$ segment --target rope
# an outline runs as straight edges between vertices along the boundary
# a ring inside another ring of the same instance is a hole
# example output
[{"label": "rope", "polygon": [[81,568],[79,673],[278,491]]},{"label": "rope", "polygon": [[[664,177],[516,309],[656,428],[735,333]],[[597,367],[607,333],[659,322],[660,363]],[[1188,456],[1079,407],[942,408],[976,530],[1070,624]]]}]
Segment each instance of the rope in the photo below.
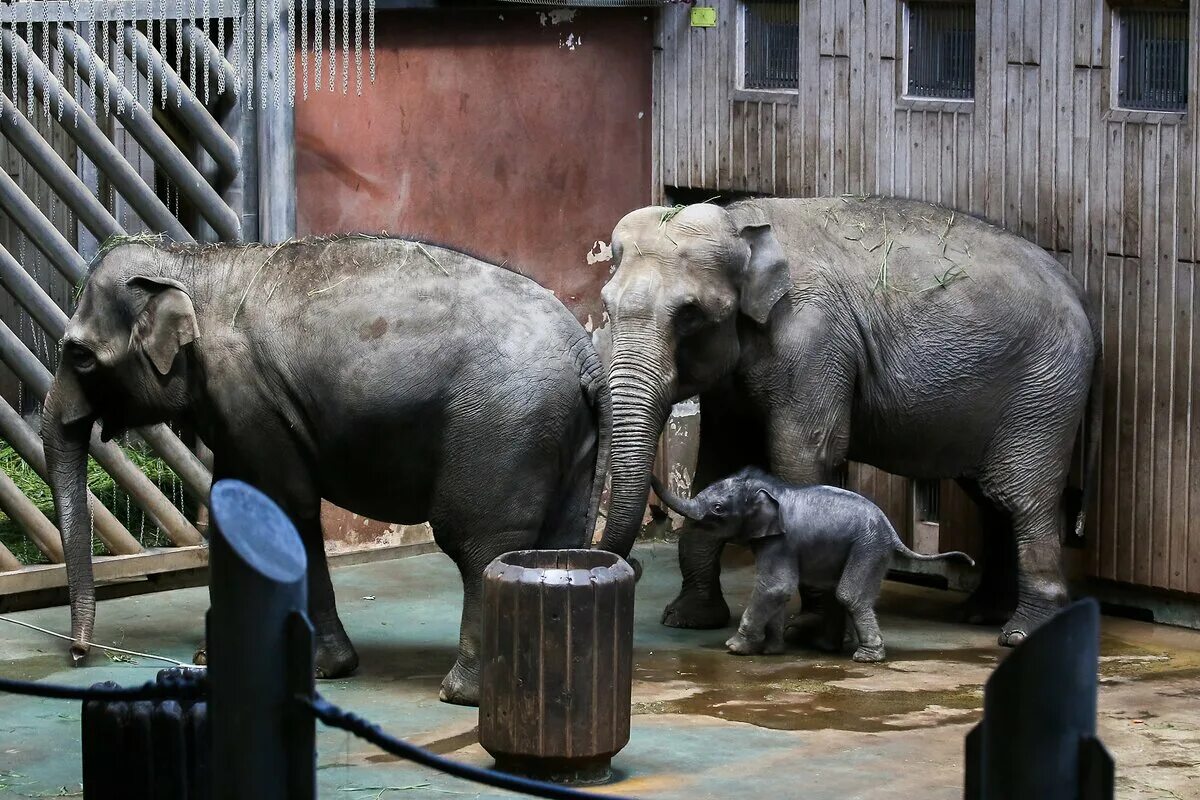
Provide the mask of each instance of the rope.
[{"label": "rope", "polygon": [[447,759],[385,733],[378,725],[334,705],[318,695],[314,698],[301,696],[296,699],[312,710],[316,718],[328,726],[344,730],[375,745],[387,752],[452,776],[497,788],[555,800],[595,800],[600,797],[616,800],[632,800],[617,795],[597,794],[490,770]]},{"label": "rope", "polygon": [[[185,663],[163,656],[124,649],[113,646],[83,641],[82,644],[105,651],[118,653],[168,663],[174,666],[192,669],[203,669],[204,667]],[[74,638],[35,625],[5,616],[0,616],[0,621],[6,622],[29,629],[70,642],[75,643]]]},{"label": "rope", "polygon": [[187,701],[204,699],[207,693],[207,685],[193,676],[177,674],[168,670],[159,673],[156,682],[148,682],[139,687],[122,687],[110,682],[89,687],[76,687],[0,678],[0,692],[28,696],[65,700],[115,702],[129,702],[164,699]]}]

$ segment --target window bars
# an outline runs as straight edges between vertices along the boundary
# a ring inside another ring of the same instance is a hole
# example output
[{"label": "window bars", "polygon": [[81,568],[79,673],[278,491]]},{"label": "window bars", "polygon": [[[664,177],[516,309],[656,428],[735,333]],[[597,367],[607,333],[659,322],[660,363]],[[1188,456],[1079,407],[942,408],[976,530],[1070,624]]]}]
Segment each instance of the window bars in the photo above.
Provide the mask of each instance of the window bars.
[{"label": "window bars", "polygon": [[972,100],[974,95],[975,3],[949,2],[909,2],[908,11],[907,96],[955,100]]},{"label": "window bars", "polygon": [[797,90],[799,86],[799,3],[794,0],[755,0],[744,5],[744,88],[763,90]]},{"label": "window bars", "polygon": [[1182,112],[1186,110],[1188,86],[1188,14],[1186,9],[1139,9],[1118,10],[1119,43],[1117,104],[1120,108],[1168,112]]}]

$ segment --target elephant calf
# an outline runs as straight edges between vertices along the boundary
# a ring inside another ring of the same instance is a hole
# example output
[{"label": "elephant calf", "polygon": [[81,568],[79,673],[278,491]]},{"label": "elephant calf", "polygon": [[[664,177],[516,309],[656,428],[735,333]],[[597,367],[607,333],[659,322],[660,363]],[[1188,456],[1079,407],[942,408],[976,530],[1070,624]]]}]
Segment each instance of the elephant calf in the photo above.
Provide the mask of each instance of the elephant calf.
[{"label": "elephant calf", "polygon": [[214,477],[243,479],[271,496],[295,522],[308,552],[310,616],[316,632],[316,664],[321,677],[339,677],[354,671],[358,658],[336,612],[319,517],[322,498],[361,515],[392,523],[431,522],[437,544],[458,564],[464,596],[458,659],[442,685],[442,699],[469,705],[478,701],[481,575],[488,562],[508,550],[583,547],[590,539],[607,462],[610,401],[605,376],[588,334],[552,293],[521,275],[442,247],[397,239],[351,236],[263,246],[162,246],[134,241],[112,246],[92,270],[62,342],[62,359],[45,406],[43,434],[70,579],[73,652],[81,658],[91,637],[95,606],[85,474],[87,446],[94,421],[102,423],[104,439],[130,428],[169,420],[193,428],[214,453]]},{"label": "elephant calf", "polygon": [[852,620],[858,643],[852,659],[861,662],[882,662],[886,652],[873,609],[893,553],[924,561],[960,558],[973,565],[972,558],[956,550],[936,555],[921,555],[906,547],[883,512],[872,501],[851,491],[824,485],[801,487],[790,485],[752,467],[711,485],[690,501],[671,494],[652,476],[653,489],[669,507],[696,523],[699,529],[729,540],[739,540],[753,548],[756,560],[756,583],[736,634],[725,643],[732,654],[782,653],[785,607],[800,586],[833,590],[839,605],[828,604],[837,618],[838,638],[847,612]]}]

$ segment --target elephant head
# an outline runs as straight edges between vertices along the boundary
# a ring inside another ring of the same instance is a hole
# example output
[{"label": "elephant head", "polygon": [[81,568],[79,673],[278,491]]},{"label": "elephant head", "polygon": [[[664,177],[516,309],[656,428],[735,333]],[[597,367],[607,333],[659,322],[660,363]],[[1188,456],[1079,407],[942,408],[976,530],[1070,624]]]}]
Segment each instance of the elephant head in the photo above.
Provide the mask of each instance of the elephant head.
[{"label": "elephant head", "polygon": [[62,340],[60,363],[44,405],[42,431],[50,486],[53,493],[69,579],[73,637],[72,654],[78,661],[87,651],[95,614],[95,596],[92,571],[90,519],[86,490],[87,451],[93,423],[100,420],[105,441],[131,428],[176,418],[187,406],[187,364],[179,352],[200,335],[190,293],[179,280],[161,275],[162,260],[174,257],[150,247],[127,244],[112,249],[92,271]]},{"label": "elephant head", "polygon": [[751,468],[712,484],[691,499],[681,498],[666,488],[652,474],[650,479],[653,490],[670,509],[692,521],[694,530],[726,540],[744,541],[782,534],[779,522],[779,504],[775,491],[762,483],[763,472]]},{"label": "elephant head", "polygon": [[791,288],[789,266],[770,224],[739,224],[726,209],[708,203],[679,208],[649,207],[633,211],[618,222],[611,240],[616,271],[602,292],[611,328],[610,385],[613,399],[612,486],[603,547],[625,555],[634,541],[644,512],[657,442],[673,403],[709,389],[733,370],[740,357],[739,331],[746,325],[765,325],[776,304]]}]

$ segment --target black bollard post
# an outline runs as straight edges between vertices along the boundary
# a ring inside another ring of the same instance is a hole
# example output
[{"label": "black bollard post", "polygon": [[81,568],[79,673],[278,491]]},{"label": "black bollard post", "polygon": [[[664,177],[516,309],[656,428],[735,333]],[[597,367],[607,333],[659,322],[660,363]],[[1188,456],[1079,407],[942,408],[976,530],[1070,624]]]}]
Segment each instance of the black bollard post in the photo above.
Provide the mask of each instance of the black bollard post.
[{"label": "black bollard post", "polygon": [[211,606],[207,620],[209,696],[209,722],[212,738],[212,796],[218,800],[310,800],[315,797],[315,721],[295,700],[296,693],[313,694],[313,633],[305,615],[307,603],[306,554],[294,526],[275,503],[257,490],[239,481],[224,480],[214,484],[211,494],[210,587]]}]

